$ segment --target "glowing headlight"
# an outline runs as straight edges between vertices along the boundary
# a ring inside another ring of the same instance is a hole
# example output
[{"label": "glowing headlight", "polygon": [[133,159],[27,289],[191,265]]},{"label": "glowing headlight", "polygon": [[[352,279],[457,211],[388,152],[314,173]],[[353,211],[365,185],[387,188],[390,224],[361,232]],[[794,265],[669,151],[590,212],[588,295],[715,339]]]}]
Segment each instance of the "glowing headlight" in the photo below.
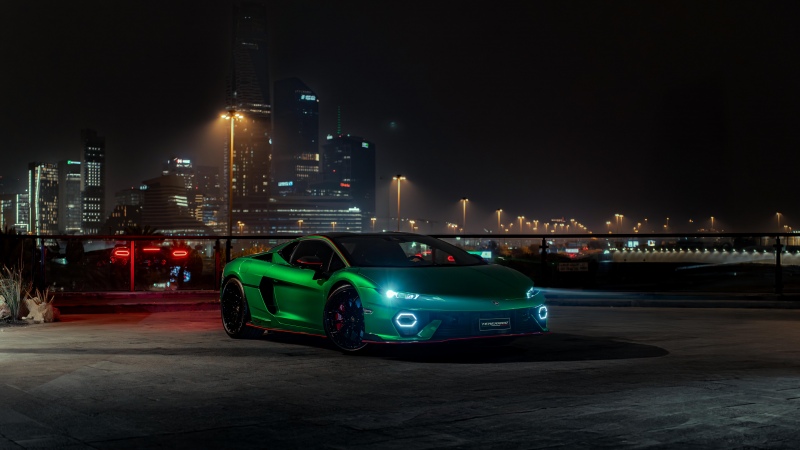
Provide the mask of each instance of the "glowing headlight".
[{"label": "glowing headlight", "polygon": [[413,300],[418,298],[420,294],[413,293],[396,291],[392,290],[387,290],[385,294],[387,298],[394,299],[398,299]]},{"label": "glowing headlight", "polygon": [[537,310],[537,314],[540,320],[546,320],[548,315],[548,311],[546,306],[545,305],[541,305]]},{"label": "glowing headlight", "polygon": [[533,287],[531,287],[526,293],[526,298],[530,299],[537,295],[540,292]]}]

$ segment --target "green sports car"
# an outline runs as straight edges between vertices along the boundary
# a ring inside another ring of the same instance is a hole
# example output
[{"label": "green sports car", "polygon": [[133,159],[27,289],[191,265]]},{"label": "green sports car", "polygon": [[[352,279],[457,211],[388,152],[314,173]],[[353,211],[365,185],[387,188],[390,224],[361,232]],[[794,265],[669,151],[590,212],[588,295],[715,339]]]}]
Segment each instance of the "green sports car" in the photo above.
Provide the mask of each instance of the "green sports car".
[{"label": "green sports car", "polygon": [[400,343],[433,342],[461,339],[513,337],[548,332],[545,298],[528,277],[510,268],[488,263],[481,258],[439,239],[411,233],[331,233],[305,236],[279,245],[265,252],[235,259],[225,266],[220,291],[222,324],[228,335],[234,338],[257,337],[267,329],[326,336],[342,351],[355,351],[373,343]]}]

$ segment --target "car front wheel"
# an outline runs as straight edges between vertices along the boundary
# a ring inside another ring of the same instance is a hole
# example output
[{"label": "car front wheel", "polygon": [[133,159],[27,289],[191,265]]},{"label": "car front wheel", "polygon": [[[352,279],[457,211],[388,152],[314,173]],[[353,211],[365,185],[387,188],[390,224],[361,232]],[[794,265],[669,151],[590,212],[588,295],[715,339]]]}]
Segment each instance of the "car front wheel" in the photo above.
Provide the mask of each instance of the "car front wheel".
[{"label": "car front wheel", "polygon": [[228,335],[232,338],[255,338],[263,335],[263,330],[253,327],[248,324],[250,317],[249,307],[246,300],[241,282],[235,278],[231,278],[224,285],[220,299],[221,307],[221,315],[223,327]]},{"label": "car front wheel", "polygon": [[366,345],[363,341],[365,331],[363,306],[360,298],[354,287],[350,285],[342,285],[334,290],[329,296],[324,311],[324,326],[327,337],[342,351],[351,352],[363,349]]}]

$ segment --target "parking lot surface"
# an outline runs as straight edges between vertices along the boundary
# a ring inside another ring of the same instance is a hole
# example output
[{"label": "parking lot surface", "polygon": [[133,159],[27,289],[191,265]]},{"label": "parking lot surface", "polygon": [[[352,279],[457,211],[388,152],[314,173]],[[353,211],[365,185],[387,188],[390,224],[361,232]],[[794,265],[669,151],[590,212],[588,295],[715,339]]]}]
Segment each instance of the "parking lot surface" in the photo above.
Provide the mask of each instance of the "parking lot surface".
[{"label": "parking lot surface", "polygon": [[254,340],[232,340],[222,331],[217,311],[66,315],[60,323],[0,327],[0,448],[319,448],[364,449],[503,448],[798,448],[800,444],[800,310],[769,309],[591,307],[551,306],[549,335],[522,338],[506,346],[442,345],[380,346],[358,356],[339,353],[322,338],[273,334]]}]

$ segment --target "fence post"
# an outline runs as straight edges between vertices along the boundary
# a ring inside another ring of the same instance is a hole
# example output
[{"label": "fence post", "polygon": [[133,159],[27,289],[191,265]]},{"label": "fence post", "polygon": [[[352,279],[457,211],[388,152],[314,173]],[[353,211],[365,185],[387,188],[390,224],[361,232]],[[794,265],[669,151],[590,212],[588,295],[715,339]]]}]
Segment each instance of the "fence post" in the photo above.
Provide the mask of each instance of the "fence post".
[{"label": "fence post", "polygon": [[130,265],[130,292],[135,292],[135,240],[131,240],[130,243],[130,259],[129,257]]},{"label": "fence post", "polygon": [[42,290],[44,290],[46,286],[46,253],[47,249],[46,246],[45,239],[41,239],[40,248],[40,259],[39,263],[40,267],[41,275],[39,279],[40,281],[37,287]]},{"label": "fence post", "polygon": [[541,255],[541,272],[542,280],[541,285],[546,285],[547,277],[547,250],[548,246],[547,244],[546,237],[542,237],[542,242],[540,247]]},{"label": "fence post", "polygon": [[221,277],[221,248],[220,239],[216,239],[214,247],[214,255],[215,279],[214,277],[215,283],[215,287],[220,289]]},{"label": "fence post", "polygon": [[782,272],[781,261],[782,246],[780,240],[780,236],[776,236],[775,253],[776,257],[775,262],[775,294],[782,294],[783,292]]}]

